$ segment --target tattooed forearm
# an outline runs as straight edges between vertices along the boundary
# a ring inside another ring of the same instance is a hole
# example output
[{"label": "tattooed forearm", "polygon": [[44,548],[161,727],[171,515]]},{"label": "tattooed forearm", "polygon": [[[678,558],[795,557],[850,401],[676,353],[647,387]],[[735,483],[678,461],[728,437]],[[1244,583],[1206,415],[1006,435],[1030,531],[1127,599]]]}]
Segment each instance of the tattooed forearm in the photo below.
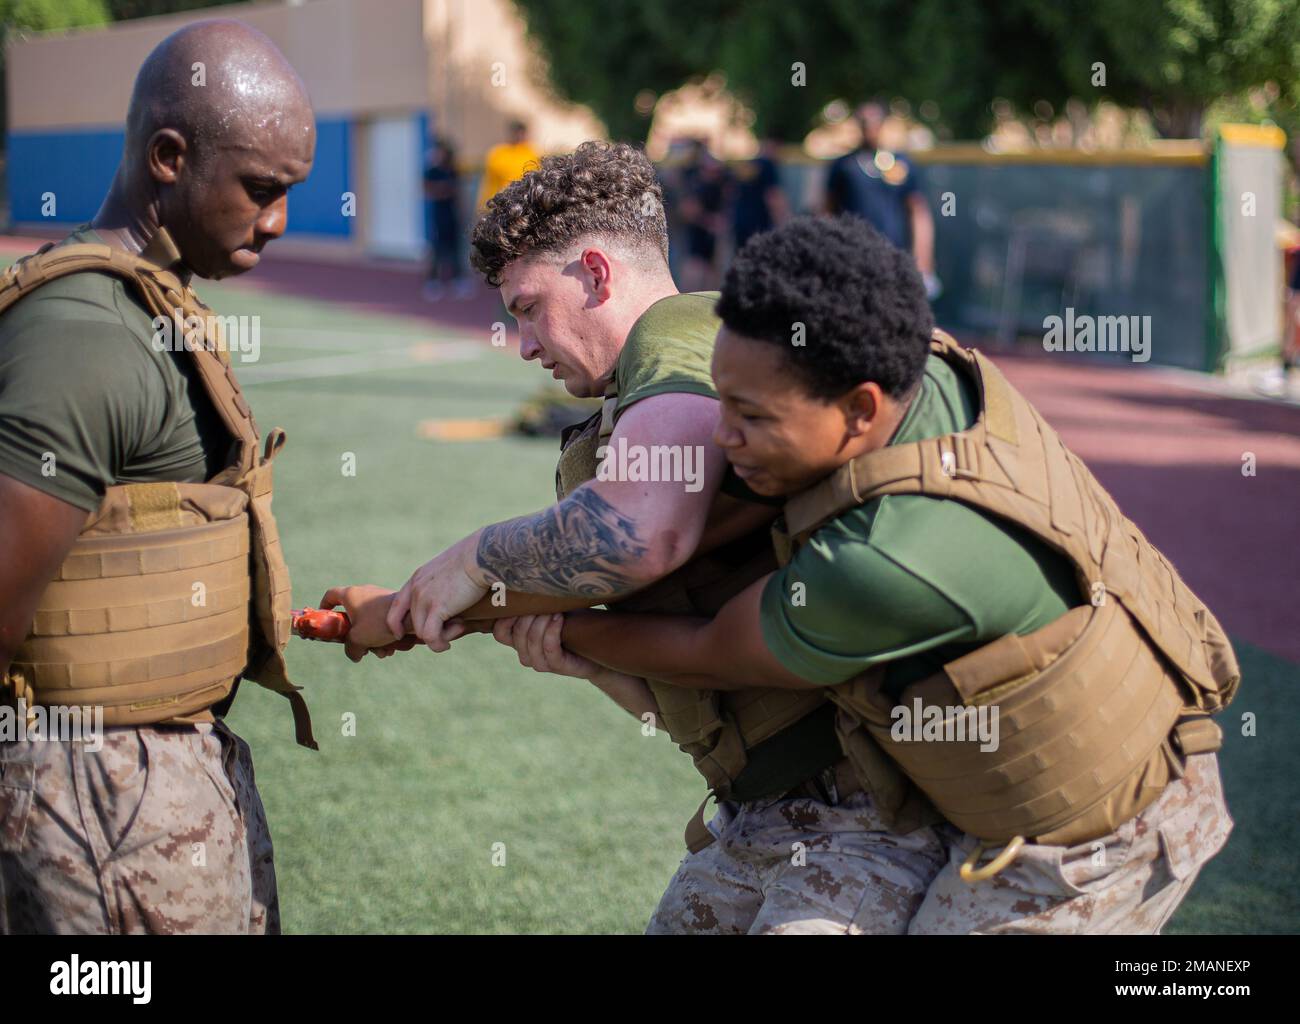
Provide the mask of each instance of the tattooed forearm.
[{"label": "tattooed forearm", "polygon": [[486,527],[481,534],[477,551],[477,563],[489,577],[503,582],[508,588],[530,593],[610,597],[636,589],[646,581],[634,568],[647,552],[649,546],[637,537],[636,524],[588,487],[581,487],[563,501],[539,513]]}]

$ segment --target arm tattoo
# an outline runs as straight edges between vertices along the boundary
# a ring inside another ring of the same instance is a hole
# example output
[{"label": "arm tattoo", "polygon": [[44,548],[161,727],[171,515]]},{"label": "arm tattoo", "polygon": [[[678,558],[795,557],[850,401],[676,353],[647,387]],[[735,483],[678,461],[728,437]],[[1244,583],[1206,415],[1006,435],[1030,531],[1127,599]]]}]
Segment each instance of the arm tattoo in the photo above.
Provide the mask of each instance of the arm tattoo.
[{"label": "arm tattoo", "polygon": [[476,560],[485,573],[513,589],[531,593],[588,596],[613,596],[633,590],[640,585],[625,568],[645,556],[649,547],[637,537],[636,524],[588,487],[582,487],[555,505],[538,513],[486,527],[481,534]]}]

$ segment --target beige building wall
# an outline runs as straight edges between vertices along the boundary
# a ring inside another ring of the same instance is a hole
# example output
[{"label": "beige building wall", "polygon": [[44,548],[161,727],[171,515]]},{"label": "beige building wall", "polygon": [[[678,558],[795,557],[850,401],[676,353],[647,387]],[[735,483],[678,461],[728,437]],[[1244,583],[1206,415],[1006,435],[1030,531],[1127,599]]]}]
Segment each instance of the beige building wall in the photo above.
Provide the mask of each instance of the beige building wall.
[{"label": "beige building wall", "polygon": [[122,23],[112,27],[45,34],[9,44],[10,126],[15,130],[121,124],[125,118],[135,72],[155,45],[178,28],[197,20],[230,16],[255,27],[273,40],[304,79],[318,115],[349,114],[359,117],[374,113],[421,110],[426,103],[429,57],[424,45],[421,0],[313,0],[300,6],[281,3],[242,3]]},{"label": "beige building wall", "polygon": [[[423,220],[422,212],[403,219],[411,194],[420,195],[418,156],[396,190],[378,183],[392,178],[392,168],[371,166],[391,150],[406,168],[411,147],[400,122],[426,112],[433,130],[450,135],[457,147],[469,194],[488,148],[503,140],[507,121],[519,118],[530,124],[533,141],[543,152],[570,150],[585,139],[604,137],[604,125],[586,108],[563,102],[548,91],[544,65],[528,43],[520,15],[510,0],[308,0],[302,3],[238,3],[97,28],[15,37],[7,43],[10,127],[15,133],[122,127],[137,70],[152,48],[177,29],[201,19],[234,18],[267,34],[304,79],[318,117],[346,120],[349,124],[347,162],[349,187],[357,194],[359,213],[348,236],[312,235],[287,238],[277,248],[345,258],[374,253],[405,258],[423,245],[414,238],[394,241],[394,225]],[[387,241],[376,232],[384,224]]]},{"label": "beige building wall", "polygon": [[125,117],[135,72],[152,48],[173,31],[198,19],[234,17],[269,35],[303,77],[319,116],[346,114],[362,119],[369,115],[430,109],[436,125],[456,139],[462,161],[470,167],[480,164],[487,149],[502,139],[507,121],[518,117],[532,125],[534,142],[545,151],[567,150],[588,138],[604,137],[604,126],[588,108],[557,100],[545,85],[545,68],[527,43],[523,21],[510,0],[311,0],[305,3],[241,3],[118,24],[111,27],[37,35],[9,42],[10,124],[14,130],[120,125]]}]

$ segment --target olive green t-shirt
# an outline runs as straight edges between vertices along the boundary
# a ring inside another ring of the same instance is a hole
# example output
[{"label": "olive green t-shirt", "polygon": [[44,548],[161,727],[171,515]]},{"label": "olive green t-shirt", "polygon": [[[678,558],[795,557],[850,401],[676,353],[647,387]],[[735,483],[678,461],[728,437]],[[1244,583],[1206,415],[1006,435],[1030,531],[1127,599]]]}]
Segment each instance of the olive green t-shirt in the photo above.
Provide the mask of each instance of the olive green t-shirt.
[{"label": "olive green t-shirt", "polygon": [[635,323],[620,354],[615,371],[615,381],[618,397],[615,407],[615,420],[631,405],[645,398],[664,393],[693,393],[716,399],[710,368],[714,341],[720,322],[714,312],[718,292],[676,294],[660,300],[647,309]]},{"label": "olive green t-shirt", "polygon": [[[132,287],[121,278],[98,272],[79,272],[44,284],[0,315],[0,472],[84,510],[95,511],[109,485],[153,481],[203,482],[224,468],[231,441],[200,381],[190,353],[156,350],[152,318]],[[64,242],[103,242],[94,231],[82,227]]]},{"label": "olive green t-shirt", "polygon": [[[904,685],[940,670],[944,663],[1007,634],[1023,635],[1047,625],[1083,600],[1071,562],[1025,530],[957,501],[918,495],[890,495],[850,509],[817,530],[767,585],[762,596],[762,630],[766,645],[788,671],[816,683],[836,685],[877,664],[888,663],[886,690],[896,697]],[[907,443],[970,428],[976,420],[978,407],[973,385],[933,354],[918,392],[891,443]]]},{"label": "olive green t-shirt", "polygon": [[[662,299],[644,312],[630,331],[615,367],[615,384],[618,396],[614,411],[615,422],[628,407],[645,398],[666,393],[696,394],[718,399],[711,377],[711,360],[717,332],[721,323],[714,310],[719,292],[679,293]],[[728,467],[721,485],[722,492],[738,499],[765,504],[778,504],[780,499],[770,499],[756,494]]]}]

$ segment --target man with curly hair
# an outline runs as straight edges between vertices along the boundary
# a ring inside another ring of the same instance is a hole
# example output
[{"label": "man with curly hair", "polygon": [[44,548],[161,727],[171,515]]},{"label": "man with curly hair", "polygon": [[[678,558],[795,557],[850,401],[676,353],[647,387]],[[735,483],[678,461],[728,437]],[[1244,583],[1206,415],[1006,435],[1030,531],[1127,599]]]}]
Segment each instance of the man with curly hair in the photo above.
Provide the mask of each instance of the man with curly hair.
[{"label": "man with curly hair", "polygon": [[[495,614],[515,616],[539,607],[558,610],[614,601],[641,609],[708,613],[773,563],[768,530],[777,508],[752,492],[730,471],[714,436],[719,404],[708,371],[717,324],[714,293],[679,294],[669,270],[666,216],[654,167],[640,150],[629,145],[587,142],[571,154],[552,156],[495,195],[472,235],[472,260],[519,323],[521,358],[538,362],[577,397],[604,397],[601,411],[566,434],[556,475],[557,503],[535,513],[484,526],[418,568],[398,593],[374,586],[331,588],[321,604],[343,604],[353,621],[347,652],[356,661],[372,648],[388,654],[410,632],[441,652],[465,629],[455,618],[495,590],[504,602]],[[654,688],[659,684],[585,663],[576,670],[638,718],[664,729],[690,753],[715,791],[781,792],[803,782],[835,756],[835,741],[825,716],[800,726],[802,703],[778,695],[749,711],[741,736],[714,699]],[[697,820],[691,842],[704,834]]]},{"label": "man with curly hair", "polygon": [[[483,527],[420,567],[398,593],[353,587],[337,597],[353,614],[352,653],[391,641],[405,623],[434,650],[446,650],[455,628],[445,624],[489,593],[490,584],[499,581],[512,591],[572,598],[567,604],[589,604],[637,591],[683,565],[699,546],[713,509],[711,540],[715,544],[722,520],[736,520],[725,535],[771,521],[772,507],[719,495],[727,463],[711,437],[718,406],[707,367],[718,322],[712,308],[717,294],[679,294],[669,270],[666,216],[654,167],[637,147],[590,141],[571,154],[545,157],[537,168],[495,194],[473,232],[471,260],[519,323],[521,358],[538,362],[575,397],[606,397],[607,442],[611,451],[665,447],[684,452],[682,480],[640,480],[612,465],[601,479],[577,480],[566,464],[560,466],[562,501],[531,515]],[[756,497],[733,480],[728,488],[744,499]],[[584,436],[596,441],[599,421]]]},{"label": "man with curly hair", "polygon": [[[834,712],[835,758],[809,787],[755,795],[744,775],[723,796],[706,840],[684,859],[649,925],[652,933],[1158,933],[1232,829],[1215,757],[1222,735],[1209,716],[1231,701],[1240,677],[1234,655],[1217,622],[1045,422],[987,360],[934,329],[919,273],[909,257],[858,218],[802,219],[751,240],[730,268],[717,309],[722,322],[711,362],[722,414],[714,436],[738,476],[757,493],[786,499],[776,536],[783,566],[748,584],[712,617],[591,611],[501,621],[495,634],[534,666],[575,675],[600,665],[633,678],[663,680],[654,695],[722,693],[739,709],[756,693],[806,695]],[[819,720],[814,709],[769,744]]]}]

